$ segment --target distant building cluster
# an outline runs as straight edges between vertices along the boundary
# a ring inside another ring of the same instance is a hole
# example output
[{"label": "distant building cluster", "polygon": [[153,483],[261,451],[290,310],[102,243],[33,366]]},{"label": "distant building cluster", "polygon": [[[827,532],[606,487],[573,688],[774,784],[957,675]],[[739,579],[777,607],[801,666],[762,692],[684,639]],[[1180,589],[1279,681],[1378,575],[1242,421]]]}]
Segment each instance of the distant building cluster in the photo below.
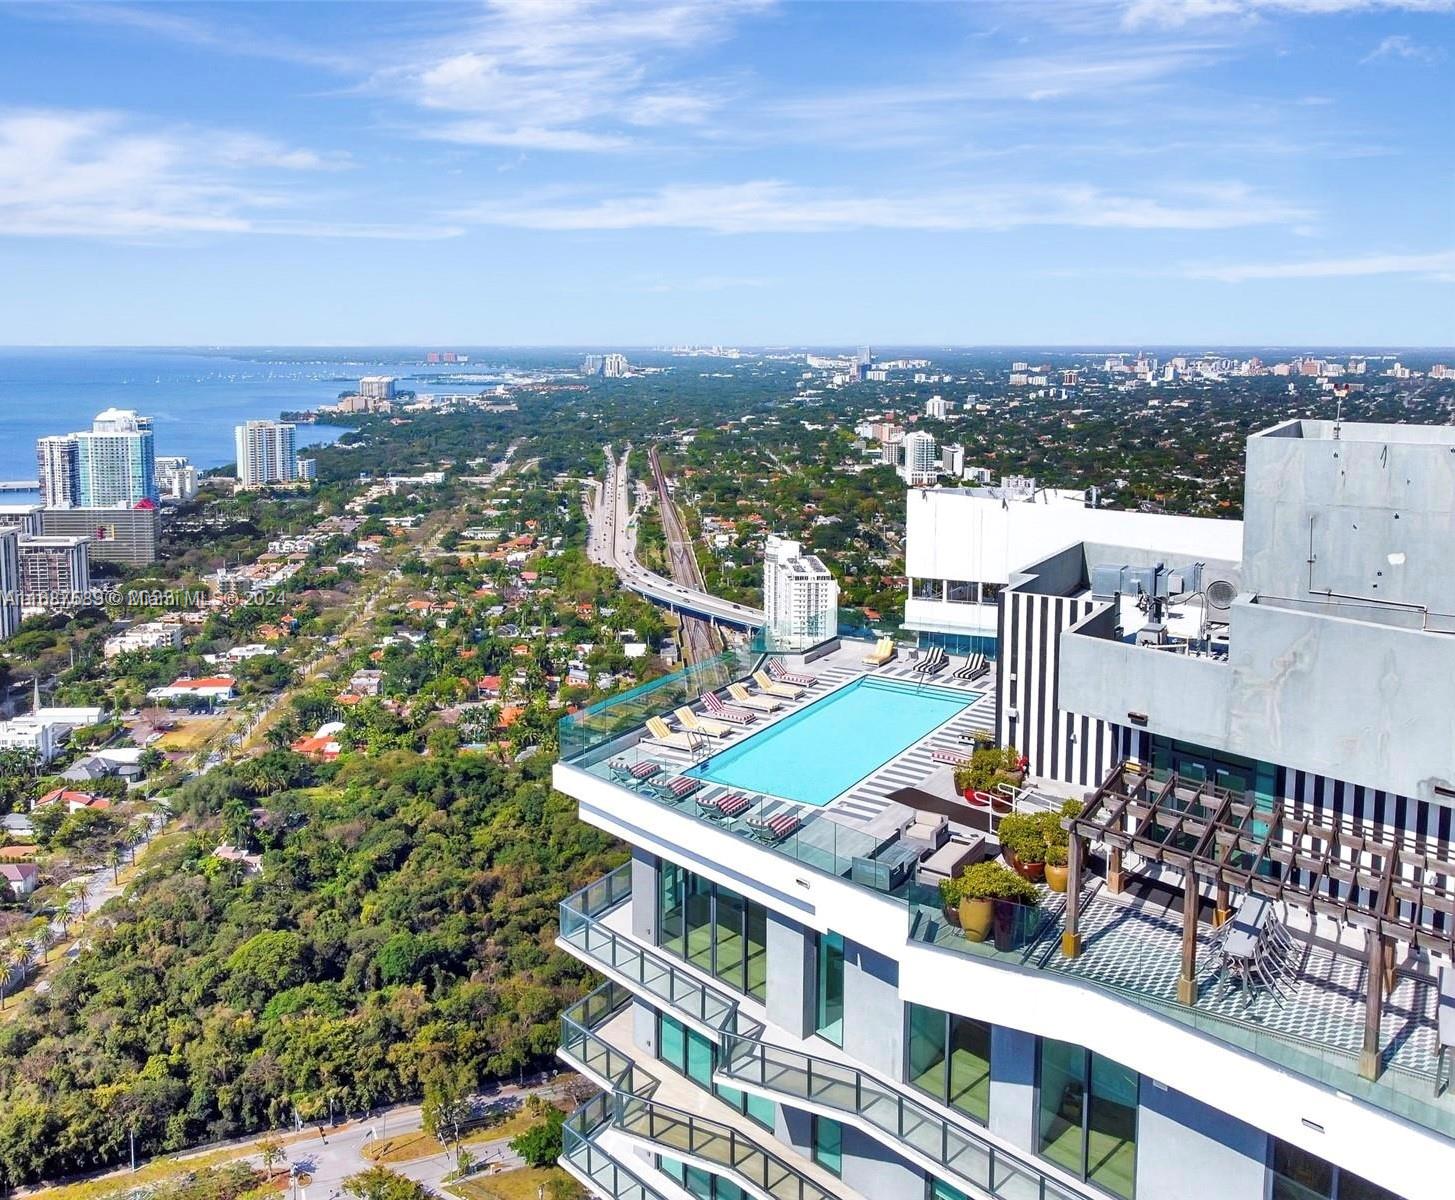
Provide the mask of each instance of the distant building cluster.
[{"label": "distant building cluster", "polygon": [[589,355],[585,358],[581,372],[586,375],[610,378],[625,378],[631,374],[631,368],[626,356],[619,353],[598,354]]},{"label": "distant building cluster", "polygon": [[38,478],[44,507],[56,509],[133,507],[144,501],[158,502],[153,428],[151,420],[130,410],[108,409],[97,415],[90,431],[39,438],[37,445]]}]

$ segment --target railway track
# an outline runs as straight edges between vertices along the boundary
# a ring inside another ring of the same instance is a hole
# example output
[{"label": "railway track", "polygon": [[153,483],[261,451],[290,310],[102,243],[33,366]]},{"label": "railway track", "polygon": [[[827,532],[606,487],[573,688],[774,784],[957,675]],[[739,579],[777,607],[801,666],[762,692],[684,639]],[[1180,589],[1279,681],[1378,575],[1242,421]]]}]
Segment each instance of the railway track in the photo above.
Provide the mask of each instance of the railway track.
[{"label": "railway track", "polygon": [[[682,585],[700,591],[706,590],[690,536],[672,499],[656,448],[652,446],[647,453],[657,495],[667,548],[669,569],[673,580]],[[713,657],[721,651],[721,640],[711,622],[684,614],[681,618],[685,658],[690,663],[704,661]]]}]

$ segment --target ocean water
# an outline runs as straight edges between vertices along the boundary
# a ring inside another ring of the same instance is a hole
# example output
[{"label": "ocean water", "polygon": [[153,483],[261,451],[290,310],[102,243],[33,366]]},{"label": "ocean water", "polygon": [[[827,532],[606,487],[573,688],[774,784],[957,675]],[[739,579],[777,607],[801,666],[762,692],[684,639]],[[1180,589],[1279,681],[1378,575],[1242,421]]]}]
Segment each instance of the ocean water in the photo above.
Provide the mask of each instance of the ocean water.
[{"label": "ocean water", "polygon": [[[234,460],[233,426],[247,419],[275,418],[283,411],[303,410],[331,401],[365,374],[408,374],[387,362],[332,360],[286,361],[246,351],[212,353],[145,349],[0,349],[0,480],[35,479],[35,441],[41,436],[89,429],[94,415],[108,407],[130,408],[153,419],[157,455],[186,455],[200,469],[221,466]],[[299,428],[299,447],[332,443],[344,429],[320,425]],[[24,495],[8,494],[0,501],[24,502]]]}]

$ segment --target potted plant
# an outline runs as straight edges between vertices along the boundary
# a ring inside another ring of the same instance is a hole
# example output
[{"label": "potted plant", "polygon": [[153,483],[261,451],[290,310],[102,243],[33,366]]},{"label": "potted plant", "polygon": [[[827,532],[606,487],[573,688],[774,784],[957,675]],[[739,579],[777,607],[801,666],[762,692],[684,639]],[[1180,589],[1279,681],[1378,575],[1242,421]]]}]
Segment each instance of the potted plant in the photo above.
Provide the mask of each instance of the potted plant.
[{"label": "potted plant", "polygon": [[1065,893],[1068,885],[1068,846],[1060,844],[1052,844],[1047,847],[1044,868],[1045,881],[1053,892]]},{"label": "potted plant", "polygon": [[957,928],[961,926],[959,907],[961,898],[959,880],[952,877],[940,880],[938,886],[942,909],[942,913],[947,923]]},{"label": "potted plant", "polygon": [[997,832],[1003,855],[1007,862],[1016,873],[1029,882],[1040,882],[1044,876],[1045,853],[1047,844],[1044,827],[1039,814],[1011,813],[1002,817]]},{"label": "potted plant", "polygon": [[997,922],[997,906],[1036,905],[1039,901],[1039,895],[1033,886],[1001,863],[986,861],[969,866],[953,884],[953,894],[958,896],[960,925],[966,940],[983,942]]}]

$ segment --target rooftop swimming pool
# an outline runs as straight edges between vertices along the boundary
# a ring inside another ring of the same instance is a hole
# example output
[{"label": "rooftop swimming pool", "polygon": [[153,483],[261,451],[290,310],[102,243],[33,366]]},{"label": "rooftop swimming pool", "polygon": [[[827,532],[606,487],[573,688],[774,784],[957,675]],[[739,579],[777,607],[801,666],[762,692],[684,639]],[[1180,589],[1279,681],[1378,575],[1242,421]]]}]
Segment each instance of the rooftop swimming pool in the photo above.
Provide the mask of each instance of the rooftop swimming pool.
[{"label": "rooftop swimming pool", "polygon": [[977,700],[980,693],[865,676],[841,688],[692,768],[688,774],[730,786],[816,806],[823,806]]}]

